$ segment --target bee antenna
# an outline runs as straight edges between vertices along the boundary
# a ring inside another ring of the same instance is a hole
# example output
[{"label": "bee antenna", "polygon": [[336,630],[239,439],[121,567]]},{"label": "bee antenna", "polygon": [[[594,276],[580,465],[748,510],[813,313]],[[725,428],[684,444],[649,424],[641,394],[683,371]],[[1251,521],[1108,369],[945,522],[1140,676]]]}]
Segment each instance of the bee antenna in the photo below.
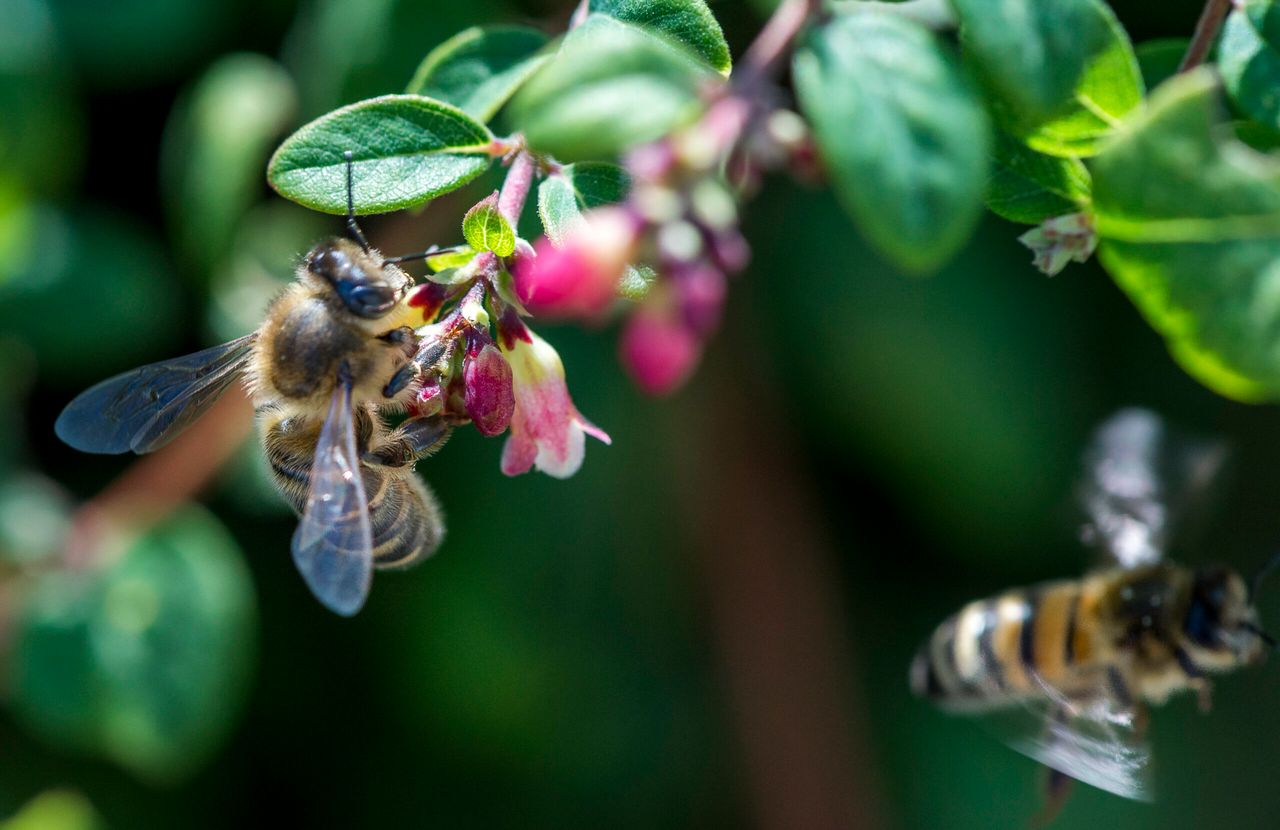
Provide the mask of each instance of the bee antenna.
[{"label": "bee antenna", "polygon": [[1280,551],[1271,557],[1255,574],[1250,582],[1249,589],[1249,599],[1251,603],[1255,601],[1260,588],[1264,580],[1280,566]]},{"label": "bee antenna", "polygon": [[1274,638],[1255,624],[1247,622],[1243,622],[1238,627],[1243,630],[1253,634],[1263,641],[1270,649],[1275,650],[1280,646]]},{"label": "bee antenna", "polygon": [[346,221],[347,229],[366,253],[370,250],[370,245],[355,219],[353,191],[353,152],[348,150],[343,153],[346,164],[346,184],[347,206]]},{"label": "bee antenna", "polygon": [[425,251],[416,253],[387,258],[384,259],[382,263],[384,267],[389,264],[397,264],[403,262],[426,258],[439,252],[440,250],[439,245],[433,245]]}]

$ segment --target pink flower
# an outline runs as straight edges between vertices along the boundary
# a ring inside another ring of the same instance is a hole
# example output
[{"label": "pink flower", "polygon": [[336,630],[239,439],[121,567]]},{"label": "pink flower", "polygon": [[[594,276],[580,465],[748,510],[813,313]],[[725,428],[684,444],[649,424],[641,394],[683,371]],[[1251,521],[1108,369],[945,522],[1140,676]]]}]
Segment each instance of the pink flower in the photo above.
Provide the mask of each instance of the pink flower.
[{"label": "pink flower", "polygon": [[521,301],[536,313],[564,316],[595,317],[605,310],[615,298],[618,281],[634,251],[638,233],[636,220],[622,208],[602,208],[590,212],[559,240],[544,238],[537,240],[532,257],[517,257],[513,272],[517,293]]},{"label": "pink flower", "polygon": [[646,303],[629,319],[623,331],[619,345],[620,359],[638,387],[650,395],[665,395],[680,387],[692,373],[700,358],[702,349],[701,340],[685,323],[654,303]]},{"label": "pink flower", "polygon": [[514,386],[515,409],[510,424],[511,431],[503,450],[500,468],[505,475],[514,476],[535,468],[556,478],[569,478],[580,468],[585,454],[585,435],[589,434],[606,444],[612,443],[610,437],[583,417],[574,406],[566,386],[563,365],[555,349],[528,329],[513,313],[501,320],[499,344],[512,370]]},{"label": "pink flower", "polygon": [[469,343],[464,369],[464,398],[467,415],[484,436],[496,436],[506,430],[511,420],[515,407],[512,370],[500,351],[491,343]]}]

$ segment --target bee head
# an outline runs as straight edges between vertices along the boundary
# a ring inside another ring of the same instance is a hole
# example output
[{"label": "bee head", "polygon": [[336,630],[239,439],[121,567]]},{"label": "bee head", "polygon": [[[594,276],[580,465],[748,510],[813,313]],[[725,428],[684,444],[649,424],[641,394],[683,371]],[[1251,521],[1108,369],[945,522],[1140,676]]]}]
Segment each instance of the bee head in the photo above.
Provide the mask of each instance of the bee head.
[{"label": "bee head", "polygon": [[304,264],[306,271],[330,287],[348,311],[361,318],[376,319],[384,316],[393,309],[403,296],[407,281],[399,268],[386,268],[378,256],[365,251],[356,243],[343,239],[330,239],[316,246],[309,254]]},{"label": "bee head", "polygon": [[1257,612],[1252,603],[1249,587],[1238,573],[1223,567],[1208,567],[1195,572],[1190,591],[1190,598],[1183,624],[1184,633],[1193,646],[1212,652],[1229,652],[1240,662],[1252,662],[1260,657],[1268,646],[1274,646],[1274,640],[1259,627]]}]

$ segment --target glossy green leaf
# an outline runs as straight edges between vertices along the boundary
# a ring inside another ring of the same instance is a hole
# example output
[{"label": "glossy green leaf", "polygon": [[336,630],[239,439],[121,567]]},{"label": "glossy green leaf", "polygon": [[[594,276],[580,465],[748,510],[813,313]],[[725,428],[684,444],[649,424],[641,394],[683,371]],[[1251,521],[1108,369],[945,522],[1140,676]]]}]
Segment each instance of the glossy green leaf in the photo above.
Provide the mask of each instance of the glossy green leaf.
[{"label": "glossy green leaf", "polygon": [[1242,6],[1232,11],[1225,22],[1218,48],[1218,63],[1227,91],[1243,112],[1261,123],[1280,128],[1280,4],[1269,0],[1247,0]]},{"label": "glossy green leaf", "polygon": [[1098,152],[1102,143],[1115,129],[1124,117],[1141,103],[1144,93],[1143,77],[1129,38],[1112,11],[1100,0],[1093,0],[1092,5],[1095,15],[1104,22],[1108,36],[1105,46],[1090,57],[1074,88],[1072,100],[1046,121],[1037,125],[1022,135],[1023,139],[1031,148],[1047,154],[1071,158],[1092,156]]},{"label": "glossy green leaf", "polygon": [[450,269],[459,268],[468,263],[475,257],[477,251],[469,246],[463,246],[459,248],[426,257],[426,264],[434,272],[439,272]]},{"label": "glossy green leaf", "polygon": [[479,251],[490,251],[501,257],[509,256],[515,251],[516,235],[510,223],[503,217],[498,208],[498,191],[494,193],[474,206],[465,214],[462,227],[464,237],[472,249]]},{"label": "glossy green leaf", "polygon": [[296,91],[290,77],[280,65],[258,54],[236,54],[220,58],[204,73],[171,114],[166,131],[162,160],[162,183],[169,224],[189,269],[208,269],[226,253],[241,217],[260,198],[261,170],[276,140],[293,121],[297,107]]},{"label": "glossy green leaf", "polygon": [[469,28],[434,48],[422,62],[405,92],[429,97],[452,104],[482,122],[488,122],[516,91],[550,55],[538,54],[547,43],[547,37],[536,29],[512,26]]},{"label": "glossy green leaf", "polygon": [[630,186],[630,178],[623,167],[606,163],[583,162],[562,168],[559,172],[547,177],[538,188],[538,211],[546,236],[555,244],[560,245],[571,230],[583,222],[582,211],[618,202],[625,198]]},{"label": "glossy green leaf", "polygon": [[1086,208],[1090,200],[1090,173],[1079,160],[1053,157],[1036,152],[1001,132],[997,136],[992,174],[987,186],[986,205],[996,214],[1011,221],[1028,224],[1038,224],[1046,219],[1080,211]]},{"label": "glossy green leaf", "polygon": [[1113,41],[1113,34],[1105,17],[1099,14],[1099,0],[949,0],[961,23],[961,41],[967,57],[975,64],[985,83],[1003,104],[1014,124],[1031,127],[1056,117],[1072,103],[1078,83],[1090,61]]},{"label": "glossy green leaf", "polygon": [[1217,85],[1211,70],[1203,69],[1169,80],[1156,91],[1147,107],[1092,165],[1099,259],[1156,330],[1164,335],[1173,354],[1190,374],[1222,395],[1247,401],[1280,399],[1280,310],[1274,288],[1280,275],[1280,162],[1252,151],[1230,138],[1217,119]]},{"label": "glossy green leaf", "polygon": [[1162,38],[1137,44],[1134,50],[1146,88],[1152,89],[1175,74],[1186,52],[1190,42],[1189,38]]},{"label": "glossy green leaf", "polygon": [[793,73],[801,109],[813,125],[815,137],[839,197],[867,238],[901,267],[917,271],[937,267],[965,243],[981,212],[990,144],[989,125],[981,103],[946,48],[927,30],[904,19],[868,11],[842,15],[813,30],[796,54]]},{"label": "glossy green leaf", "polygon": [[302,127],[283,143],[269,162],[268,178],[273,187],[285,197],[316,210],[341,214],[347,209],[347,167],[343,153],[352,152],[355,210],[362,214],[391,211],[418,205],[458,188],[480,175],[491,165],[492,133],[482,124],[450,105],[416,95],[388,95],[343,107]]},{"label": "glossy green leaf", "polygon": [[223,739],[238,710],[253,652],[253,592],[240,552],[223,527],[203,509],[185,507],[135,541],[103,571],[51,572],[41,579],[25,605],[16,633],[12,683],[13,708],[26,724],[49,740],[109,758],[153,781],[174,781],[193,771]]},{"label": "glossy green leaf", "polygon": [[704,0],[591,0],[589,10],[607,15],[621,21],[653,29],[689,47],[714,69],[727,75],[731,67],[731,56],[720,25]]},{"label": "glossy green leaf", "polygon": [[679,47],[633,26],[596,14],[568,34],[560,51],[523,87],[512,103],[511,116],[517,127],[523,131],[532,147],[566,161],[611,157],[636,144],[656,139],[701,111],[700,88],[709,77],[715,77],[702,63]]}]

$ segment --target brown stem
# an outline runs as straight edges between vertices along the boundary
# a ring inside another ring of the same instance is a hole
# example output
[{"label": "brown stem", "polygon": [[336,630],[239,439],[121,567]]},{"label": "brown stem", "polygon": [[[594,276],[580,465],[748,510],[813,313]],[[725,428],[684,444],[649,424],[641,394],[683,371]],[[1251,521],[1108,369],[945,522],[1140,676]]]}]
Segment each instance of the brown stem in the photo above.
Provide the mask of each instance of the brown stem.
[{"label": "brown stem", "polygon": [[755,84],[774,73],[780,63],[789,53],[796,39],[810,18],[817,14],[822,6],[820,0],[784,0],[774,12],[745,54],[740,67],[737,80],[740,87],[749,89]]},{"label": "brown stem", "polygon": [[1232,0],[1207,0],[1196,26],[1192,40],[1178,68],[1179,73],[1188,71],[1202,63],[1215,40],[1225,18],[1232,6]]}]

